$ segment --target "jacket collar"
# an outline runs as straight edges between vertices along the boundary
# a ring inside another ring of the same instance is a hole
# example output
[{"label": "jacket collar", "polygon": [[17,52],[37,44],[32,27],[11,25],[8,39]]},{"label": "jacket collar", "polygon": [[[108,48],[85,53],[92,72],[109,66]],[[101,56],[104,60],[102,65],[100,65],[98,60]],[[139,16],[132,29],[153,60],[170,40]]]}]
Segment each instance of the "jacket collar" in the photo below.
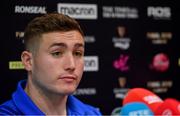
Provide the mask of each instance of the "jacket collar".
[{"label": "jacket collar", "polygon": [[[34,103],[24,90],[25,86],[27,81],[25,80],[21,80],[18,84],[17,89],[13,94],[12,96],[13,100],[13,101],[19,110],[20,111],[24,114],[29,114],[34,115],[32,114],[38,115],[36,114],[41,115],[45,115]],[[71,95],[68,96],[67,105],[67,114],[69,115],[73,115],[86,114],[86,110],[85,112],[86,107],[85,107],[84,103],[83,103],[73,96]]]},{"label": "jacket collar", "polygon": [[19,82],[17,88],[17,89],[13,94],[12,96],[13,100],[13,101],[21,112],[24,114],[30,114],[34,115],[32,114],[44,115],[44,113],[35,105],[31,99],[26,93],[23,88],[24,88],[26,84],[26,80],[23,80]]}]

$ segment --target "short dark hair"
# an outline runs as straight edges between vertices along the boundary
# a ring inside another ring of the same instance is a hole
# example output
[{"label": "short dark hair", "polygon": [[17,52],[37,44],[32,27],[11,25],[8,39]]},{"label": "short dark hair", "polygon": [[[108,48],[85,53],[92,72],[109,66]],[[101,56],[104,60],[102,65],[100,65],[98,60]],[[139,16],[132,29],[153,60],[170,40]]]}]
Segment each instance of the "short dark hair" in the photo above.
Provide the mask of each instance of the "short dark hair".
[{"label": "short dark hair", "polygon": [[51,32],[55,32],[60,31],[64,32],[74,30],[78,31],[83,36],[84,36],[83,32],[78,22],[74,19],[66,15],[65,15],[58,13],[49,13],[42,16],[35,18],[31,21],[30,21],[25,30],[24,37],[24,39],[25,49],[33,53],[36,51],[39,46],[40,42],[40,38],[43,36],[41,35],[47,33]]}]

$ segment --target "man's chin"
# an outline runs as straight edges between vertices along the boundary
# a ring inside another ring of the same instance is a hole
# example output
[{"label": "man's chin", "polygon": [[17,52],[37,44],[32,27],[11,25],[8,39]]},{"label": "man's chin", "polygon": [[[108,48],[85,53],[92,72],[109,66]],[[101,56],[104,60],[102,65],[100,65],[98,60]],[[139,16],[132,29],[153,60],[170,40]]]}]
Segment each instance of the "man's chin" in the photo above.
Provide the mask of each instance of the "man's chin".
[{"label": "man's chin", "polygon": [[76,90],[77,89],[67,89],[69,90],[64,90],[64,92],[63,93],[67,95],[73,94]]}]

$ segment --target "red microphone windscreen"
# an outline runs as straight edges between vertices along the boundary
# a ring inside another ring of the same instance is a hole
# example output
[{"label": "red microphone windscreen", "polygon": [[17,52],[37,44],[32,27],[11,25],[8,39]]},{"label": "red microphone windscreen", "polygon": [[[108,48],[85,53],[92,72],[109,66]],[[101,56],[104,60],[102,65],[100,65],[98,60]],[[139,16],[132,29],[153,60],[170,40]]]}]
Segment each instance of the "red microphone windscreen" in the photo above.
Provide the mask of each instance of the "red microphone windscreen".
[{"label": "red microphone windscreen", "polygon": [[165,102],[161,104],[154,113],[155,113],[155,115],[171,116],[174,115],[180,115],[180,102],[175,99],[171,98],[168,98],[163,101]]},{"label": "red microphone windscreen", "polygon": [[155,94],[152,92],[146,89],[142,88],[132,88],[134,89],[130,89],[123,100],[123,105],[124,105],[131,102],[142,102],[144,103],[154,112],[159,106],[160,105],[163,103],[163,100]]}]

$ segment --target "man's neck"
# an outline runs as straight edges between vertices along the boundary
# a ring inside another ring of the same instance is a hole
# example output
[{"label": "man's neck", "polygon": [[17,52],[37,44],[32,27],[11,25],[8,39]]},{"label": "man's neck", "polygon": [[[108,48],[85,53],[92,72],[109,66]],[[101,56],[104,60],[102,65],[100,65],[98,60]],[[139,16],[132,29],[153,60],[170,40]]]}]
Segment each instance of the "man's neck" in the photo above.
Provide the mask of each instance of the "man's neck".
[{"label": "man's neck", "polygon": [[[32,100],[36,105],[39,109],[47,115],[67,115],[66,106],[67,100],[67,96],[63,95],[60,95],[48,94],[44,92],[40,88],[36,88],[34,85],[33,87],[31,81],[29,84],[28,82],[25,88],[25,91]],[[30,85],[31,83],[31,87]]]}]

